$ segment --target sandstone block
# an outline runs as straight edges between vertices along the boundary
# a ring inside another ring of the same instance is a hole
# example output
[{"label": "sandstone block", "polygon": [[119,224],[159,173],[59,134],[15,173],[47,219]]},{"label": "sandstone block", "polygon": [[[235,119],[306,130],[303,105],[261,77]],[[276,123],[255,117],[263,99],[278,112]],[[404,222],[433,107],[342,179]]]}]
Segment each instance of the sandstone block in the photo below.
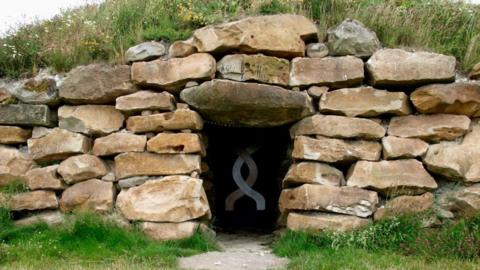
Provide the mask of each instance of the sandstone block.
[{"label": "sandstone block", "polygon": [[140,112],[144,110],[175,111],[175,100],[174,96],[167,92],[158,93],[150,91],[138,91],[138,92],[128,95],[120,97],[116,99],[116,109],[125,112]]},{"label": "sandstone block", "polygon": [[34,126],[40,126],[51,127],[55,126],[57,117],[55,113],[49,109],[49,107],[45,105],[17,104],[2,105],[0,103],[0,124],[5,125],[11,125]]},{"label": "sandstone block", "polygon": [[335,88],[349,87],[361,84],[364,78],[364,64],[361,59],[351,56],[345,56],[343,57],[308,58],[296,58],[292,60],[290,75],[290,86],[297,86],[320,85]]},{"label": "sandstone block", "polygon": [[22,127],[10,126],[0,126],[0,144],[18,144],[27,142],[27,140],[31,137],[32,133],[32,131],[28,129],[20,128]]},{"label": "sandstone block", "polygon": [[411,110],[409,106],[408,96],[402,92],[391,92],[383,90],[378,90],[371,87],[360,87],[358,88],[345,88],[325,93],[320,100],[319,106],[321,113],[331,113],[355,117],[355,116],[372,117],[378,116],[383,114],[398,115],[407,115],[411,113]]},{"label": "sandstone block", "polygon": [[32,192],[28,192],[17,194],[11,197],[9,204],[9,209],[13,211],[35,210],[50,209],[54,209],[58,208],[58,201],[54,191],[33,191]]},{"label": "sandstone block", "polygon": [[63,106],[58,109],[59,127],[64,129],[89,135],[105,135],[119,130],[123,125],[125,119],[121,112],[117,110],[113,106],[101,105],[84,105],[80,106]]},{"label": "sandstone block", "polygon": [[197,52],[197,48],[191,44],[193,40],[188,40],[186,41],[176,41],[171,44],[169,48],[169,57],[172,58],[177,58],[186,57],[191,55]]},{"label": "sandstone block", "polygon": [[361,218],[354,216],[331,214],[323,213],[315,213],[311,212],[309,213],[289,213],[287,219],[287,228],[291,230],[298,231],[307,231],[317,233],[324,231],[345,232],[360,229],[370,224],[372,220],[364,218]]},{"label": "sandstone block", "polygon": [[291,189],[284,189],[281,193],[279,201],[281,211],[288,210],[306,210],[325,211],[363,217],[371,216],[375,212],[378,201],[378,196],[376,192],[350,187],[339,187],[320,185],[305,184],[299,187]]},{"label": "sandstone block", "polygon": [[200,137],[198,134],[190,133],[160,133],[149,140],[147,144],[147,150],[151,152],[163,154],[191,154],[198,153],[205,154],[205,149]]},{"label": "sandstone block", "polygon": [[33,104],[38,104],[55,105],[59,103],[60,99],[59,99],[57,86],[54,77],[38,75],[37,77],[22,81],[17,83],[12,89],[12,93],[16,98],[24,103]]},{"label": "sandstone block", "polygon": [[113,133],[107,136],[95,139],[94,144],[92,150],[92,154],[98,156],[108,156],[117,154],[125,152],[144,152],[147,139],[145,135],[136,135],[131,133],[125,132],[116,132],[118,133]]},{"label": "sandstone block", "polygon": [[455,71],[456,61],[455,57],[426,52],[410,52],[400,49],[383,49],[378,51],[367,61],[366,66],[367,70],[370,75],[372,85],[377,86],[413,86],[431,83],[436,83],[453,82],[455,78]]},{"label": "sandstone block", "polygon": [[144,116],[132,116],[127,119],[127,129],[131,131],[136,133],[155,132],[160,132],[166,130],[184,130],[182,129],[201,130],[203,127],[203,121],[200,115],[196,112],[191,110],[185,109],[180,109],[175,111],[171,112],[155,114]]},{"label": "sandstone block", "polygon": [[75,184],[64,191],[60,200],[60,211],[67,212],[74,210],[93,211],[99,213],[105,213],[111,211],[113,208],[116,192],[113,183],[109,182],[105,182],[97,179],[92,179]]},{"label": "sandstone block", "polygon": [[373,53],[381,48],[381,44],[377,37],[376,33],[366,27],[359,21],[352,19],[347,19],[338,25],[327,30],[327,36],[328,40],[327,44],[331,55],[337,56],[352,55],[363,58],[369,58]]},{"label": "sandstone block", "polygon": [[89,154],[85,154],[81,155],[73,156],[61,162],[58,168],[57,172],[63,177],[64,181],[68,184],[73,184],[85,180],[105,176],[108,172],[107,167],[103,161],[97,157]]},{"label": "sandstone block", "polygon": [[408,159],[406,160],[382,161],[377,162],[361,161],[358,162],[350,168],[347,178],[347,186],[362,188],[371,189],[388,196],[409,195],[415,195],[424,193],[427,191],[435,190],[438,186],[434,179],[424,168],[421,162],[414,159]]},{"label": "sandstone block", "polygon": [[115,174],[117,179],[121,179],[136,176],[154,176],[178,174],[189,174],[196,171],[200,171],[200,167],[201,159],[199,155],[181,154],[176,155],[162,154],[164,155],[148,153],[127,153],[121,154],[115,157]]},{"label": "sandstone block", "polygon": [[199,228],[200,224],[198,222],[188,221],[187,222],[175,223],[165,223],[143,222],[141,224],[141,230],[148,236],[153,239],[157,241],[161,241],[178,240],[185,239],[191,237]]},{"label": "sandstone block", "polygon": [[432,193],[424,193],[423,195],[417,196],[400,196],[387,201],[384,207],[380,208],[376,211],[374,215],[374,219],[376,220],[408,214],[422,213],[427,211],[432,208],[434,201],[434,197]]},{"label": "sandstone block", "polygon": [[210,210],[206,196],[200,179],[191,178],[186,176],[169,176],[160,180],[148,181],[140,186],[121,191],[117,199],[116,206],[127,219],[132,220],[138,220],[154,222],[182,222],[203,217],[210,218]]},{"label": "sandstone block", "polygon": [[418,138],[430,142],[437,142],[443,140],[453,140],[462,136],[469,130],[471,120],[467,117],[462,115],[438,114],[433,115],[416,115],[397,117],[392,117],[388,130],[388,134],[394,136],[405,138]]},{"label": "sandstone block", "polygon": [[462,217],[469,218],[477,216],[480,212],[480,184],[476,184],[466,187],[459,187],[452,191],[440,195],[439,202],[443,207],[450,211],[454,213],[455,217]]},{"label": "sandstone block", "polygon": [[28,154],[15,148],[7,146],[0,145],[0,187],[3,187],[14,181],[25,181],[25,173],[33,167],[34,163]]},{"label": "sandstone block", "polygon": [[51,166],[40,168],[36,168],[29,170],[26,174],[26,184],[29,190],[48,189],[58,190],[62,190],[66,188],[66,185],[62,179],[57,173],[58,165],[51,165]]},{"label": "sandstone block", "polygon": [[383,153],[383,157],[386,159],[409,158],[413,158],[417,157],[422,156],[428,151],[429,144],[419,139],[411,138],[403,138],[392,136],[387,136],[382,139]]},{"label": "sandstone block", "polygon": [[342,172],[339,170],[329,165],[315,162],[302,162],[300,163],[292,164],[289,169],[282,183],[283,187],[286,187],[303,184],[315,184],[335,186],[340,186],[345,180]]},{"label": "sandstone block", "polygon": [[59,211],[44,211],[39,213],[28,217],[17,220],[14,222],[15,226],[30,226],[39,223],[44,223],[48,225],[49,226],[53,226],[58,225],[64,222],[65,218],[63,214]]},{"label": "sandstone block", "polygon": [[315,139],[303,136],[299,136],[295,138],[292,156],[294,159],[319,161],[328,163],[343,162],[349,162],[357,160],[370,160],[372,161],[379,160],[381,153],[381,145],[377,142],[357,140],[345,140],[322,137],[318,137]]},{"label": "sandstone block", "polygon": [[125,58],[127,62],[131,62],[146,61],[153,60],[162,56],[166,54],[166,48],[162,43],[153,41],[148,41],[150,42],[145,42],[141,43],[129,48],[125,53]]},{"label": "sandstone block", "polygon": [[86,153],[90,150],[91,142],[89,138],[81,134],[71,132],[65,129],[55,128],[47,134],[38,138],[27,140],[29,152],[32,158],[39,161],[61,160],[73,155]]}]

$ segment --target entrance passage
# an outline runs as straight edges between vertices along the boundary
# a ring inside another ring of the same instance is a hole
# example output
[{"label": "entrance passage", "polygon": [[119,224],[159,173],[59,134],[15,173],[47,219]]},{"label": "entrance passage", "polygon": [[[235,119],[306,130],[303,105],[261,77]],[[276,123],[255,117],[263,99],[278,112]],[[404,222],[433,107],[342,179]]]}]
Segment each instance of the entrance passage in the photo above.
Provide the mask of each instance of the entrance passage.
[{"label": "entrance passage", "polygon": [[211,125],[206,125],[204,130],[208,138],[208,150],[207,161],[212,173],[215,194],[214,203],[214,226],[224,231],[249,231],[264,232],[273,230],[278,216],[278,200],[281,189],[281,181],[288,168],[287,152],[290,142],[288,127],[282,127],[263,129],[222,127]]}]

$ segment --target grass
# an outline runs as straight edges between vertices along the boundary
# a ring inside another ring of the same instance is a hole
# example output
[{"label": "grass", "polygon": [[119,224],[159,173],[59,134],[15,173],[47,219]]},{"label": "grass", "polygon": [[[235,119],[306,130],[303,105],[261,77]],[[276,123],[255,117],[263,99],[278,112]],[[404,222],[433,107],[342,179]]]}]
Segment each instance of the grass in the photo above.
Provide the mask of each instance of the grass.
[{"label": "grass", "polygon": [[381,221],[361,230],[347,233],[340,233],[326,232],[315,234],[287,231],[274,245],[274,252],[280,256],[289,257],[292,261],[287,269],[478,269],[480,261],[480,217],[448,223],[440,228],[432,229],[422,228],[421,222],[422,218],[411,216]]},{"label": "grass", "polygon": [[112,223],[91,214],[83,214],[71,217],[72,221],[58,227],[51,228],[44,224],[39,224],[26,227],[14,227],[10,218],[8,209],[0,208],[0,268],[17,269],[148,269],[156,268],[161,269],[175,269],[176,259],[181,256],[188,256],[216,249],[216,244],[210,239],[198,233],[186,240],[160,243],[148,239],[137,229],[126,230]]},{"label": "grass", "polygon": [[95,62],[124,63],[124,50],[137,43],[148,40],[164,40],[173,41],[189,37],[194,29],[210,24],[236,19],[248,15],[287,13],[297,13],[306,15],[318,22],[322,36],[327,28],[337,24],[347,17],[355,18],[360,20],[375,31],[384,45],[388,47],[410,47],[429,50],[456,56],[460,63],[459,67],[465,71],[480,60],[480,7],[462,3],[457,4],[442,0],[253,0],[147,0],[143,1],[129,0],[106,0],[104,4],[87,6],[73,10],[67,10],[53,19],[29,25],[23,25],[0,40],[0,77],[5,76],[14,78],[35,74],[41,67],[51,67],[58,72],[67,71],[77,65]]}]

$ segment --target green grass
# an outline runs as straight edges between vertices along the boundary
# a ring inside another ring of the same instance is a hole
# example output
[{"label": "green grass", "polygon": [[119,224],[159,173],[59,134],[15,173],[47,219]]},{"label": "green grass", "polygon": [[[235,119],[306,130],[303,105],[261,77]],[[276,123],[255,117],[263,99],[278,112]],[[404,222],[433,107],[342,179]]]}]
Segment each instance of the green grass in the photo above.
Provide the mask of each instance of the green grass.
[{"label": "green grass", "polygon": [[18,179],[8,183],[6,186],[0,188],[0,192],[4,193],[5,194],[15,194],[24,192],[28,191],[27,187],[24,181],[20,179]]},{"label": "green grass", "polygon": [[212,240],[198,233],[186,240],[160,243],[148,239],[137,229],[126,230],[116,225],[91,214],[83,214],[71,217],[72,221],[58,227],[50,228],[45,223],[26,227],[14,227],[9,217],[9,212],[5,209],[0,209],[0,268],[17,269],[141,269],[170,269],[175,268],[177,258],[181,256],[188,256],[211,250],[215,250],[217,246]]},{"label": "green grass", "polygon": [[455,4],[444,0],[276,0],[147,0],[143,1],[129,0],[107,0],[104,4],[88,6],[74,10],[68,10],[53,19],[31,25],[24,25],[0,40],[0,76],[17,77],[35,74],[41,67],[51,67],[58,72],[67,71],[77,65],[98,62],[123,63],[125,50],[137,43],[147,40],[164,40],[173,41],[189,37],[194,29],[207,25],[236,19],[249,15],[288,13],[303,14],[318,22],[323,37],[326,29],[337,24],[348,17],[360,20],[375,31],[384,45],[388,47],[409,47],[433,51],[456,56],[460,63],[459,67],[466,71],[480,60],[480,7],[462,3]]},{"label": "green grass", "polygon": [[274,245],[274,251],[277,255],[291,258],[291,263],[288,269],[439,269],[478,269],[480,261],[480,217],[448,223],[440,228],[432,229],[422,228],[421,223],[422,218],[412,216],[386,220],[373,224],[362,230],[346,233],[323,232],[318,234],[287,231]]}]

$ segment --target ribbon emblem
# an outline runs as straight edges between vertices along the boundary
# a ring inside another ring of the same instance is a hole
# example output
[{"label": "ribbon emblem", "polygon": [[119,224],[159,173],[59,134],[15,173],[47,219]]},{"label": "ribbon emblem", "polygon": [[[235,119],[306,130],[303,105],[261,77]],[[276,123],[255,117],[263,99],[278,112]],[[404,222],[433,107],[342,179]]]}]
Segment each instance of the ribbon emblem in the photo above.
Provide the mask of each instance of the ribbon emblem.
[{"label": "ribbon emblem", "polygon": [[[258,192],[251,188],[257,180],[258,174],[258,169],[256,164],[251,155],[257,151],[260,148],[255,146],[251,146],[244,150],[240,149],[235,150],[239,157],[235,161],[232,170],[232,175],[235,182],[238,187],[239,188],[228,195],[225,201],[225,211],[234,211],[234,206],[236,201],[246,195],[254,200],[256,204],[257,211],[261,211],[266,209],[265,202],[265,198]],[[243,165],[247,165],[248,169],[248,176],[246,180],[243,177],[241,171]]]}]

